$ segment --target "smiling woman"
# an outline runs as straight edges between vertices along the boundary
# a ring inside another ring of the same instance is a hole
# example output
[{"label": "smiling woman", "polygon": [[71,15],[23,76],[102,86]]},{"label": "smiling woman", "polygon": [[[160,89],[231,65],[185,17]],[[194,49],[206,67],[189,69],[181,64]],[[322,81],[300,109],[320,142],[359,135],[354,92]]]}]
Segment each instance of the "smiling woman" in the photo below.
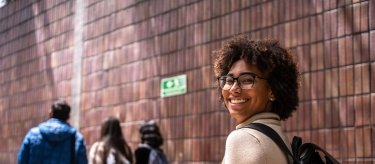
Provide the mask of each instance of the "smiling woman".
[{"label": "smiling woman", "polygon": [[214,69],[218,84],[218,88],[221,99],[224,105],[237,123],[236,129],[230,133],[226,141],[225,152],[223,163],[287,163],[291,162],[273,141],[262,133],[256,130],[244,127],[251,123],[259,123],[267,125],[277,132],[285,143],[289,143],[281,127],[281,121],[290,117],[292,112],[296,110],[298,103],[298,80],[299,74],[296,64],[291,55],[287,50],[281,47],[277,41],[273,40],[251,40],[245,36],[238,36],[229,41],[219,50],[215,53],[214,64]]}]

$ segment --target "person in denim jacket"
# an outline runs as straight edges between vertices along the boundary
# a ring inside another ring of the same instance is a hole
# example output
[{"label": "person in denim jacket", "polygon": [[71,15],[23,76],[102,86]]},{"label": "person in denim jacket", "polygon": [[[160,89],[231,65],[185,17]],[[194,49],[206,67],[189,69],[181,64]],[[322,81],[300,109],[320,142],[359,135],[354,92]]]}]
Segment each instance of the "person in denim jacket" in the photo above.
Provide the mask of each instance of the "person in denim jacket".
[{"label": "person in denim jacket", "polygon": [[69,118],[71,107],[63,100],[58,100],[53,103],[50,111],[48,120],[31,129],[27,134],[23,141],[18,154],[18,164],[41,164],[45,163],[62,164],[72,163],[81,164],[87,164],[86,150],[83,136],[75,128],[71,127],[67,121]]}]

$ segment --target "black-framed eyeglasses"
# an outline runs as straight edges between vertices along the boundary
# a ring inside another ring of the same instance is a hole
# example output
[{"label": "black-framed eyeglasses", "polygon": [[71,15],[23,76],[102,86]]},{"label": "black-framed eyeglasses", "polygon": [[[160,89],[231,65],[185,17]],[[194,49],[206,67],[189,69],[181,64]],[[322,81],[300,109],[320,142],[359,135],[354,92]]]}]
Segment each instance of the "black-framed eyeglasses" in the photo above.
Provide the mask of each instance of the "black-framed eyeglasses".
[{"label": "black-framed eyeglasses", "polygon": [[235,78],[229,75],[225,75],[218,78],[218,80],[220,87],[224,90],[230,90],[236,81],[237,81],[237,83],[241,89],[251,89],[253,86],[257,78],[265,80],[267,80],[268,79],[259,76],[254,73],[252,73],[248,72],[250,73],[245,73],[240,75],[239,77]]}]

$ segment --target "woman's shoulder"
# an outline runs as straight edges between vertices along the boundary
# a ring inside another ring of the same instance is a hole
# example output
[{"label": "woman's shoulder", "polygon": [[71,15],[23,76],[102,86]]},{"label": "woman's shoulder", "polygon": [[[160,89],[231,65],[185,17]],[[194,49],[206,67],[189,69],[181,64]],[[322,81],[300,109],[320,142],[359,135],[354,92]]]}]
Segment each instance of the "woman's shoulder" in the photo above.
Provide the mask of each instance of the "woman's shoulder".
[{"label": "woman's shoulder", "polygon": [[273,141],[267,136],[261,132],[257,130],[249,128],[241,128],[233,131],[229,134],[227,138],[226,143],[230,145],[233,145],[241,147],[246,147],[246,145],[253,145],[251,146],[252,148],[256,147],[260,148],[262,147],[263,149],[273,143]]},{"label": "woman's shoulder", "polygon": [[104,155],[103,151],[104,151],[103,143],[100,141],[98,141],[94,143],[90,148],[89,155],[88,153],[89,159],[89,163],[98,163],[98,164],[102,163],[103,159],[104,159]]},{"label": "woman's shoulder", "polygon": [[[107,160],[107,164],[113,164],[117,163],[126,164],[130,164],[130,161],[123,155],[119,152],[113,148],[112,147],[109,151],[109,152],[108,156],[106,160]],[[120,160],[121,161],[116,161],[116,160]],[[117,159],[116,157],[117,155]]]},{"label": "woman's shoulder", "polygon": [[[273,142],[270,138],[261,132],[252,128],[242,127],[231,132],[228,138],[230,137],[236,139],[240,139],[244,140],[244,138],[249,139],[251,139],[259,143],[269,142]],[[284,139],[285,137],[285,133],[284,135],[282,128],[279,126],[281,125],[275,124],[263,123],[271,128],[277,133]]]},{"label": "woman's shoulder", "polygon": [[[229,136],[227,140],[227,144],[226,148],[230,147],[234,147],[232,148],[238,147],[244,151],[242,152],[251,152],[254,156],[255,154],[258,156],[263,158],[268,161],[282,161],[286,160],[285,156],[284,155],[278,147],[276,143],[273,142],[273,140],[261,132],[257,130],[249,128],[242,128],[232,131]],[[277,132],[283,139],[285,143],[289,143],[282,130],[280,126],[272,124],[266,124],[269,126]],[[286,162],[282,162],[280,163],[284,163]]]},{"label": "woman's shoulder", "polygon": [[266,154],[264,148],[261,141],[257,135],[256,135],[251,131],[250,131],[243,129],[239,129],[232,131],[228,136],[226,142],[225,151],[225,155],[224,159],[225,163],[265,163],[266,159]]},{"label": "woman's shoulder", "polygon": [[92,154],[93,155],[103,151],[104,149],[104,143],[102,141],[98,141],[94,143],[90,148],[90,150],[89,154]]},{"label": "woman's shoulder", "polygon": [[253,141],[258,141],[259,139],[258,131],[254,130],[255,129],[245,128],[241,128],[239,129],[234,130],[228,135],[228,139],[245,140],[250,139],[248,138],[255,140]]}]

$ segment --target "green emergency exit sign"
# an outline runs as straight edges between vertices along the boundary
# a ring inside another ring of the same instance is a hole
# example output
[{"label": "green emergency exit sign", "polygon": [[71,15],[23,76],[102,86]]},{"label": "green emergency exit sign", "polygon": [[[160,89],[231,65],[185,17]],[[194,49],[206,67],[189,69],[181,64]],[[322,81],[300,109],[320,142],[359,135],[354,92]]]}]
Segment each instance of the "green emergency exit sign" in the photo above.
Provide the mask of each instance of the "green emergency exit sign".
[{"label": "green emergency exit sign", "polygon": [[186,79],[186,75],[181,75],[172,77],[168,78],[165,78],[161,80],[161,97],[166,97],[178,95],[184,94],[187,92]]}]

